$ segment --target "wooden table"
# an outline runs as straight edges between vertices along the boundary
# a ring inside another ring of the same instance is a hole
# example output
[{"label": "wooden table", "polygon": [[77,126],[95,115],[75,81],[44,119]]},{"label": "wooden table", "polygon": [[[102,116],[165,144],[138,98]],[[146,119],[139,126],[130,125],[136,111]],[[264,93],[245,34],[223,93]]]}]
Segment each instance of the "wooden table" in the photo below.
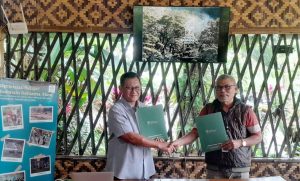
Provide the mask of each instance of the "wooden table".
[{"label": "wooden table", "polygon": [[[146,181],[285,181],[286,180],[279,176],[271,176],[269,177],[260,177],[256,178],[242,179],[182,179],[178,178],[166,179],[150,179]],[[121,180],[123,181],[145,181],[147,180],[139,179],[124,179],[126,180]],[[57,179],[57,181],[71,181],[71,179],[61,180],[62,179]],[[114,180],[116,181],[120,181],[120,180]]]},{"label": "wooden table", "polygon": [[[150,179],[147,181],[284,181],[286,180],[279,176],[272,176],[268,177],[260,177],[256,178],[242,179],[178,179],[174,178],[170,179]],[[132,179],[127,179],[125,180],[122,181],[144,181],[146,180]]]}]

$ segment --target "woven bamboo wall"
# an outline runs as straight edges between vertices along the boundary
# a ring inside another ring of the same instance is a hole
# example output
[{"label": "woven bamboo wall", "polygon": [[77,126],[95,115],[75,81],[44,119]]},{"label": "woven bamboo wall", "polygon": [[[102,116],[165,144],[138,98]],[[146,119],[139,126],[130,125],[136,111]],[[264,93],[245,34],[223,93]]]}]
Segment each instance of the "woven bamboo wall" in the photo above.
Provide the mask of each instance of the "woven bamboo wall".
[{"label": "woven bamboo wall", "polygon": [[[231,17],[230,32],[234,34],[261,33],[300,33],[300,0],[42,0],[20,0],[24,8],[26,20],[30,31],[40,31],[87,32],[132,32],[132,23],[133,17],[132,10],[134,5],[176,6],[220,6],[231,7]],[[20,21],[22,16],[18,4],[18,0],[3,0],[3,4],[11,22]]]},{"label": "woven bamboo wall", "polygon": [[[189,178],[193,179],[198,178],[206,178],[206,165],[203,158],[177,158],[173,159],[167,158],[155,158],[155,164],[156,172],[155,178]],[[250,176],[251,177],[281,176],[288,181],[293,181],[300,180],[300,167],[299,160],[263,159],[253,158],[251,167]],[[101,171],[104,169],[106,161],[105,158],[95,158],[97,157],[89,158],[74,157],[66,158],[65,157],[61,158],[59,156],[56,160],[55,168],[56,167],[55,177],[64,179],[69,178],[70,172],[80,172],[85,171],[90,172]]]}]

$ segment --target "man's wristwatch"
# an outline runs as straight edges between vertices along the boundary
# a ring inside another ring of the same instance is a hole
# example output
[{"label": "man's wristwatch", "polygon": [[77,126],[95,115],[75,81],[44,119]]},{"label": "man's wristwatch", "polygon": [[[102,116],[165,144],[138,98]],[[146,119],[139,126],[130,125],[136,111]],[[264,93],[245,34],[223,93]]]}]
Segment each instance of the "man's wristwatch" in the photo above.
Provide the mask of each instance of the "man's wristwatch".
[{"label": "man's wristwatch", "polygon": [[245,140],[243,139],[241,139],[242,147],[246,147],[247,144]]}]

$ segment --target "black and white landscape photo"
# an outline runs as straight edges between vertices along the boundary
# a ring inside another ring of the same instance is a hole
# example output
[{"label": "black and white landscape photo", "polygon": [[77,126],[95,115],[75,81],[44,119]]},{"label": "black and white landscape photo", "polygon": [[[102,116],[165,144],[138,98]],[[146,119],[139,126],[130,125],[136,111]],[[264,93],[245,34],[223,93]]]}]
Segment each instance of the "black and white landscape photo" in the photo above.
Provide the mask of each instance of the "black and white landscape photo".
[{"label": "black and white landscape photo", "polygon": [[[213,7],[162,7],[140,6],[135,7],[134,24],[135,35],[134,39],[137,53],[142,60],[138,61],[175,61],[208,62],[206,63],[214,62],[225,61],[227,57],[220,57],[220,48],[223,48],[223,44],[227,44],[229,20],[229,16],[223,16],[225,13],[229,14],[229,9]],[[142,49],[138,48],[139,45]],[[222,25],[221,30],[220,25]]]}]

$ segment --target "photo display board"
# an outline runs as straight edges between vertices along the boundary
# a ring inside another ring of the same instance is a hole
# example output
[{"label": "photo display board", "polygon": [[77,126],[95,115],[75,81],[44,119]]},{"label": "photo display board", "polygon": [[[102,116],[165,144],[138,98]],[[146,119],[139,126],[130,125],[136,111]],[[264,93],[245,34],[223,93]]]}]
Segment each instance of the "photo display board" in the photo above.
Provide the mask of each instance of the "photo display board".
[{"label": "photo display board", "polygon": [[57,86],[51,83],[11,79],[4,78],[6,79],[0,79],[0,110],[1,108],[0,120],[0,180],[36,181],[45,180],[54,180],[54,174],[56,151],[57,111],[58,113],[58,99]]}]

